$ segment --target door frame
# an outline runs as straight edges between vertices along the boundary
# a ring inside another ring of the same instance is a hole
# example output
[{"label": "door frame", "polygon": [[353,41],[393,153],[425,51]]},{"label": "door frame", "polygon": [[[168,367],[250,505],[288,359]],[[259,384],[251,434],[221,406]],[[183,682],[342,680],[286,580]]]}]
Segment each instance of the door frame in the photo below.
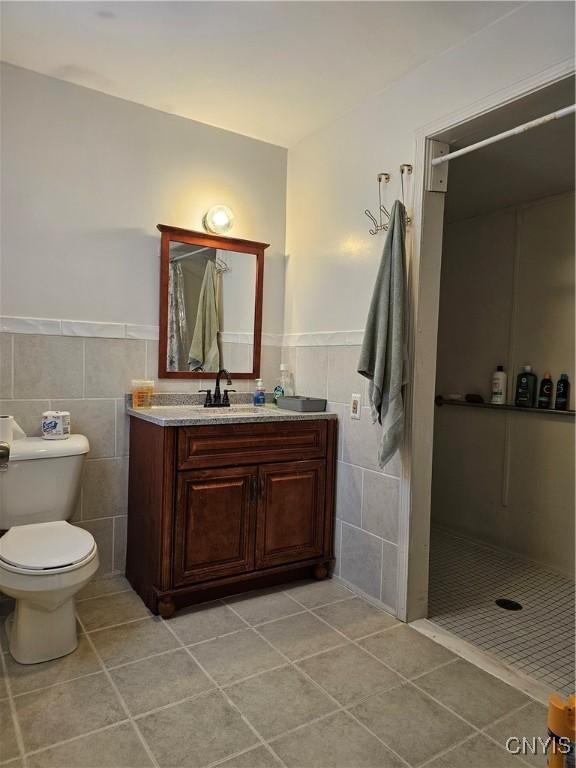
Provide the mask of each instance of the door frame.
[{"label": "door frame", "polygon": [[397,616],[406,622],[428,617],[428,571],[430,538],[432,463],[434,424],[434,404],[444,205],[444,194],[425,190],[426,170],[430,152],[430,141],[450,130],[574,75],[574,61],[570,59],[513,84],[417,130],[415,136],[415,156],[412,242],[408,273],[409,316],[408,321],[408,382],[405,399],[405,437],[402,452],[402,473],[400,491],[397,602]]}]

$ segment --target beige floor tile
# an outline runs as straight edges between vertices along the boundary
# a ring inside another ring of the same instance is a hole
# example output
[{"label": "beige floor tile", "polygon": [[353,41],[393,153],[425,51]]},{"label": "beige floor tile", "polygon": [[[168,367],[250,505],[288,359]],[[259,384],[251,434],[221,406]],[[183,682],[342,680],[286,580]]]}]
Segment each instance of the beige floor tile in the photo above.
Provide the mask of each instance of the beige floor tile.
[{"label": "beige floor tile", "polygon": [[375,696],[353,707],[350,711],[375,734],[412,765],[417,765],[455,744],[473,732],[471,728],[409,683]]},{"label": "beige floor tile", "polygon": [[202,644],[191,646],[190,651],[208,673],[222,686],[231,684],[243,678],[272,668],[283,664],[285,660],[267,643],[252,630],[249,629],[211,640]]},{"label": "beige floor tile", "polygon": [[289,730],[304,724],[315,718],[333,711],[338,706],[329,697],[292,667],[287,666],[280,669],[271,671],[240,683],[227,689],[227,693],[265,740],[271,739]]},{"label": "beige floor tile", "polygon": [[330,717],[289,734],[273,742],[272,746],[288,768],[399,768],[404,764],[394,755],[375,737],[364,729],[346,713],[338,712]]},{"label": "beige floor tile", "polygon": [[259,632],[267,639],[281,652],[293,660],[336,646],[345,642],[344,638],[310,613],[305,613],[259,626]]},{"label": "beige floor tile", "polygon": [[356,639],[365,635],[389,628],[399,623],[394,617],[359,598],[353,599],[315,609],[316,614],[352,639]]},{"label": "beige floor tile", "polygon": [[169,620],[169,626],[184,644],[191,644],[200,642],[246,628],[246,624],[228,607],[219,603],[210,603],[200,606],[178,611],[174,617]]},{"label": "beige floor tile", "polygon": [[257,738],[249,727],[245,724],[240,715],[226,700],[220,692],[211,692],[194,699],[150,714],[138,719],[138,726],[157,760],[161,768],[200,768],[208,764],[225,758],[259,743]]},{"label": "beige floor tile", "polygon": [[182,650],[156,656],[111,670],[111,675],[132,715],[137,715],[198,694],[213,689],[214,685],[185,650]]},{"label": "beige floor tile", "polygon": [[80,619],[86,631],[102,628],[149,616],[150,612],[136,593],[131,591],[84,600],[77,604],[77,611]]},{"label": "beige floor tile", "polygon": [[448,706],[464,718],[481,728],[486,726],[530,700],[525,695],[493,676],[462,659],[459,659],[453,663],[425,675],[417,680],[417,685],[422,688],[439,701]]},{"label": "beige floor tile", "polygon": [[133,726],[129,723],[123,723],[93,734],[87,735],[61,745],[53,747],[27,757],[28,768],[148,768],[153,765]]},{"label": "beige floor tile", "polygon": [[8,761],[4,763],[1,763],[2,767],[3,768],[24,768],[24,764],[22,760],[20,758],[16,758]]},{"label": "beige floor tile", "polygon": [[131,586],[125,576],[119,575],[115,575],[92,580],[78,593],[77,602],[81,600],[125,591],[131,591]]},{"label": "beige floor tile", "polygon": [[0,761],[6,761],[19,756],[19,750],[12,716],[8,700],[0,702]]},{"label": "beige floor tile", "polygon": [[25,746],[27,751],[40,749],[123,720],[126,716],[106,676],[104,673],[61,684],[36,692],[24,694],[14,699],[18,718]]},{"label": "beige floor tile", "polygon": [[365,648],[399,673],[409,678],[422,674],[443,663],[458,658],[441,645],[428,638],[419,632],[403,624],[391,630],[377,634],[360,641],[360,645]]},{"label": "beige floor tile", "polygon": [[268,749],[262,746],[239,755],[228,760],[221,764],[221,768],[281,768],[281,763]]},{"label": "beige floor tile", "polygon": [[16,695],[97,672],[101,669],[100,663],[85,636],[80,636],[77,649],[72,653],[64,657],[51,661],[35,664],[18,664],[8,653],[5,658],[7,670],[13,695]]},{"label": "beige floor tile", "polygon": [[152,617],[105,629],[91,632],[90,637],[106,666],[111,667],[179,647],[179,643],[158,617]]},{"label": "beige floor tile", "polygon": [[466,766],[470,768],[519,768],[522,764],[519,758],[508,753],[483,736],[478,735],[433,760],[426,764],[426,768],[462,768]]},{"label": "beige floor tile", "polygon": [[243,619],[253,626],[265,622],[285,617],[303,611],[302,606],[279,590],[272,590],[238,596],[226,600],[227,604],[231,606]]},{"label": "beige floor tile", "polygon": [[301,583],[297,583],[286,590],[290,596],[307,608],[314,608],[337,601],[353,597],[354,593],[343,585],[336,581],[328,580],[317,581]]},{"label": "beige floor tile", "polygon": [[[496,740],[505,749],[507,739],[511,737],[534,739],[539,737],[545,741],[548,735],[547,724],[547,707],[532,700],[528,705],[500,720],[486,729],[486,733]],[[535,754],[525,753],[521,756],[526,762],[537,768],[546,766],[546,756],[540,747]]]},{"label": "beige floor tile", "polygon": [[358,700],[374,694],[380,691],[387,690],[403,682],[402,678],[374,659],[356,646],[351,644],[312,657],[296,664],[302,669],[341,703],[346,706]]}]

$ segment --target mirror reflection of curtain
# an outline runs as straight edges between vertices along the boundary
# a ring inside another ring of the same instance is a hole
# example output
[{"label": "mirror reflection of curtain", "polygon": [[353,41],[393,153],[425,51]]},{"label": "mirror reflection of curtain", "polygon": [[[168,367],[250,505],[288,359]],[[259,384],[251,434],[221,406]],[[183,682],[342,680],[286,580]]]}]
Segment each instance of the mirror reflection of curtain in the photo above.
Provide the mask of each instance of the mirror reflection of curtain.
[{"label": "mirror reflection of curtain", "polygon": [[188,357],[189,370],[217,371],[220,369],[219,330],[219,318],[217,298],[218,271],[213,261],[209,260],[206,266],[201,288],[194,331]]},{"label": "mirror reflection of curtain", "polygon": [[189,342],[184,293],[184,277],[182,267],[178,262],[171,262],[169,270],[169,296],[168,319],[168,353],[167,368],[171,371],[184,371],[188,369],[188,354]]}]

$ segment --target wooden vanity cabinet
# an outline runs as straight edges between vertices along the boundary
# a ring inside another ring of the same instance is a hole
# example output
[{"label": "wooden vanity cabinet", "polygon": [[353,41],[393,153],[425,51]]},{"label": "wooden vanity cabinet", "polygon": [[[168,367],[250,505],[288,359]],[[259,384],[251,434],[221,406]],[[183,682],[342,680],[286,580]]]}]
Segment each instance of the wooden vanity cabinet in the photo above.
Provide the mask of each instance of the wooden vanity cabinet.
[{"label": "wooden vanity cabinet", "polygon": [[333,561],[333,526],[337,420],[320,420],[175,427],[162,427],[131,416],[127,574],[130,582],[151,610],[169,618],[177,607],[309,575],[324,579]]}]

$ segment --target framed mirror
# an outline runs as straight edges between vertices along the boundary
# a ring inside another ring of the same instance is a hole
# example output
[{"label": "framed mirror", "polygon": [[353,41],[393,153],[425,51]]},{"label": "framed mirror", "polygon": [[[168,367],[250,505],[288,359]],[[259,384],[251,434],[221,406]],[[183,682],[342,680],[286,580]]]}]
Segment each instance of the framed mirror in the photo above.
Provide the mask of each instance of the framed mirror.
[{"label": "framed mirror", "polygon": [[259,378],[260,372],[264,252],[268,244],[202,233],[158,224],[161,237],[160,311],[159,361],[158,378],[214,379],[219,370],[224,368],[236,379]]}]

